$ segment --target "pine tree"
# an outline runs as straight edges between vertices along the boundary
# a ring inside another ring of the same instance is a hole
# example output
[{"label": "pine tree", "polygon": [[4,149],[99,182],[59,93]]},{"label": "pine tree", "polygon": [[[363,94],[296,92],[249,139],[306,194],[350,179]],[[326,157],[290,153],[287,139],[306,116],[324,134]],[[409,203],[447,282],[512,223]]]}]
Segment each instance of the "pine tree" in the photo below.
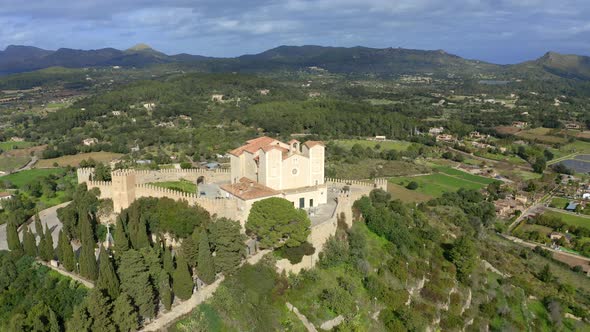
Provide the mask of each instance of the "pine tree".
[{"label": "pine tree", "polygon": [[118,273],[121,283],[121,292],[127,293],[132,299],[134,304],[138,307],[140,316],[146,318],[150,318],[154,316],[155,312],[155,290],[151,281],[149,271],[140,252],[130,249],[121,255]]},{"label": "pine tree", "polygon": [[159,285],[159,289],[160,299],[166,309],[166,310],[170,310],[173,301],[172,292],[170,284],[170,277],[168,273],[164,270],[163,269],[160,276]]},{"label": "pine tree", "polygon": [[90,280],[96,280],[97,276],[97,267],[95,255],[94,245],[91,243],[83,243],[80,249],[79,263],[80,267],[80,275]]},{"label": "pine tree", "polygon": [[117,221],[114,234],[114,240],[115,250],[117,254],[120,254],[125,251],[129,250],[129,240],[125,231],[124,225],[122,219],[117,217]]},{"label": "pine tree", "polygon": [[115,272],[115,270],[108,254],[104,247],[101,247],[99,257],[99,267],[98,278],[96,284],[96,288],[100,290],[104,290],[108,296],[112,299],[116,299],[119,294],[119,281]]},{"label": "pine tree", "polygon": [[[199,251],[197,269],[197,273],[199,277],[204,283],[208,284],[212,283],[215,279],[215,270],[213,258],[211,254],[210,249],[208,237],[206,231],[202,231],[201,236],[200,234]],[[174,277],[174,282],[176,282],[175,279]]]},{"label": "pine tree", "polygon": [[37,248],[35,236],[28,227],[27,227],[24,232],[23,238],[24,248],[25,254],[29,256],[34,258],[37,257]]},{"label": "pine tree", "polygon": [[111,300],[106,293],[99,289],[95,288],[90,293],[87,299],[88,302],[87,309],[92,322],[91,331],[111,332],[109,331],[116,332],[116,327],[112,320],[112,305]]},{"label": "pine tree", "polygon": [[75,268],[76,263],[75,261],[75,257],[72,246],[66,234],[62,229],[60,232],[58,240],[58,255],[60,255],[59,260],[62,265],[66,270],[72,272]]},{"label": "pine tree", "polygon": [[43,244],[44,248],[43,251],[45,255],[45,259],[46,261],[53,260],[55,257],[55,252],[53,242],[52,233],[48,228],[46,224]]},{"label": "pine tree", "polygon": [[164,250],[163,257],[163,267],[166,272],[170,275],[173,274],[175,268],[174,265],[174,261],[172,256],[170,247],[166,246]]},{"label": "pine tree", "polygon": [[135,331],[138,326],[138,314],[135,308],[131,304],[131,299],[127,293],[123,292],[118,297],[114,303],[113,312],[113,320],[117,327],[120,332],[126,332]]},{"label": "pine tree", "polygon": [[173,275],[173,288],[175,296],[176,296],[182,300],[188,300],[192,295],[194,285],[192,277],[185,259],[181,256],[178,256],[176,269]]},{"label": "pine tree", "polygon": [[35,229],[36,235],[40,238],[44,237],[43,236],[43,228],[39,214],[38,215],[38,211],[35,216]]},{"label": "pine tree", "polygon": [[21,243],[18,234],[17,226],[14,221],[12,221],[12,220],[8,222],[7,227],[7,238],[8,246],[9,250],[13,251],[22,249]]}]

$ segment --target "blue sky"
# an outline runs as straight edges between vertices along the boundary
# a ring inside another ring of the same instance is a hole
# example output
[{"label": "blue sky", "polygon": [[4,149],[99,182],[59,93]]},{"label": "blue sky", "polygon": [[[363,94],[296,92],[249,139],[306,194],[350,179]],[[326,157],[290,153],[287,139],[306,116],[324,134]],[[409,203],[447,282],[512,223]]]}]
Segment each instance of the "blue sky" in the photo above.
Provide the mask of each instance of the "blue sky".
[{"label": "blue sky", "polygon": [[106,0],[81,0],[75,1],[53,0],[0,0],[0,49],[10,44],[31,45],[49,49],[64,47],[86,49],[109,47],[124,49],[142,41],[168,54],[186,53],[216,56],[234,56],[249,53],[256,53],[281,45],[305,45],[391,47],[426,49],[442,49],[461,56],[499,63],[513,63],[539,57],[549,50],[565,53],[590,55],[590,0],[298,0]]}]

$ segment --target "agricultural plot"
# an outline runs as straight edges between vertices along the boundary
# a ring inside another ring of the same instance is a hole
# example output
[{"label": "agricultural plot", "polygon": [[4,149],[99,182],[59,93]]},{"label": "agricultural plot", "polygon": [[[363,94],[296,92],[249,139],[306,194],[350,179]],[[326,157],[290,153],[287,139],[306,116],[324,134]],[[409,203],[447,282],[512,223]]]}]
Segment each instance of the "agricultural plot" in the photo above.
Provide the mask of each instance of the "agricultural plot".
[{"label": "agricultural plot", "polygon": [[54,164],[56,164],[59,166],[72,166],[76,167],[79,166],[80,162],[84,160],[92,159],[98,162],[107,163],[113,160],[120,158],[122,154],[108,152],[104,152],[99,152],[85,153],[74,155],[64,156],[56,158],[39,160],[36,167],[43,168],[48,168],[55,167]]},{"label": "agricultural plot", "polygon": [[390,179],[390,182],[405,187],[412,181],[418,183],[417,192],[434,197],[440,197],[445,192],[453,192],[463,188],[477,190],[481,189],[495,180],[469,174],[461,171],[456,170],[452,171],[446,168],[447,173],[443,172],[421,176],[409,177],[395,177]]},{"label": "agricultural plot", "polygon": [[30,142],[16,142],[9,141],[5,142],[0,142],[0,150],[4,151],[8,151],[16,149],[21,149],[28,148],[34,145],[34,143]]},{"label": "agricultural plot", "polygon": [[8,156],[4,154],[0,156],[0,171],[9,172],[13,170],[17,169],[27,164],[30,160],[30,158],[26,156]]},{"label": "agricultural plot", "polygon": [[364,148],[369,147],[374,149],[376,145],[380,145],[380,150],[389,150],[406,151],[412,143],[411,142],[401,141],[393,140],[395,141],[373,141],[357,139],[347,139],[345,140],[335,140],[334,142],[342,147],[347,149],[351,149],[355,144],[359,144]]},{"label": "agricultural plot", "polygon": [[521,131],[515,134],[515,135],[524,139],[536,141],[549,144],[565,143],[568,140],[564,137],[556,136],[552,134],[553,129],[547,128],[535,128]]},{"label": "agricultural plot", "polygon": [[559,217],[563,222],[569,225],[580,227],[581,226],[583,227],[590,228],[590,216],[578,215],[573,214],[569,213],[562,213],[554,211],[549,211],[544,214],[551,216]]},{"label": "agricultural plot", "polygon": [[393,199],[398,199],[405,203],[416,202],[424,202],[434,198],[431,196],[423,193],[416,190],[410,190],[400,185],[390,182],[389,182],[387,188]]},{"label": "agricultural plot", "polygon": [[56,174],[63,172],[63,169],[59,168],[54,168],[52,169],[35,169],[27,170],[15,173],[0,177],[0,181],[8,181],[19,189],[20,189],[27,184],[37,181],[41,178],[49,175]]}]

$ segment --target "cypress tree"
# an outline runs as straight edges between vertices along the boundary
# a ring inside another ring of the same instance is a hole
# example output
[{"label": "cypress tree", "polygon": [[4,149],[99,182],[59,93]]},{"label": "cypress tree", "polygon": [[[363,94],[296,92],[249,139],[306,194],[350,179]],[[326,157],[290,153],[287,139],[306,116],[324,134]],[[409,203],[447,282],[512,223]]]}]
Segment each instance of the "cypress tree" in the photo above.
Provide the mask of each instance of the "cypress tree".
[{"label": "cypress tree", "polygon": [[121,254],[118,272],[121,282],[121,292],[127,293],[131,298],[134,304],[139,310],[139,316],[146,318],[150,318],[154,316],[156,310],[155,303],[155,290],[151,281],[148,269],[140,252],[131,249]]},{"label": "cypress tree", "polygon": [[121,218],[117,218],[117,221],[114,234],[114,243],[116,252],[119,254],[125,251],[129,250],[129,240],[127,234],[126,234],[123,222]]},{"label": "cypress tree", "polygon": [[183,256],[178,256],[176,269],[173,276],[173,288],[175,296],[176,296],[182,300],[188,300],[192,295],[194,284],[186,261]]},{"label": "cypress tree", "polygon": [[41,239],[43,236],[43,228],[39,214],[38,215],[38,211],[35,216],[35,229],[36,235],[40,237]]},{"label": "cypress tree", "polygon": [[17,226],[15,222],[11,220],[11,221],[8,222],[7,227],[7,241],[9,250],[13,251],[22,249],[21,243],[18,234]]},{"label": "cypress tree", "polygon": [[208,284],[212,283],[215,279],[215,268],[213,258],[211,254],[210,249],[208,238],[206,231],[202,231],[201,236],[200,234],[199,251],[197,269],[197,273],[199,277],[204,283]]},{"label": "cypress tree", "polygon": [[116,329],[111,317],[112,315],[112,306],[111,299],[102,290],[95,288],[90,293],[87,299],[88,303],[87,308],[89,315],[92,320],[92,325],[90,329],[92,331],[110,332],[109,331],[115,332]]},{"label": "cypress tree", "polygon": [[170,277],[168,273],[164,270],[162,270],[161,273],[159,283],[159,289],[160,299],[166,309],[166,310],[170,310],[173,301],[172,292],[170,284]]},{"label": "cypress tree", "polygon": [[59,260],[62,265],[66,270],[72,272],[75,268],[75,257],[72,246],[65,233],[62,228],[60,232],[58,240],[58,255]]},{"label": "cypress tree", "polygon": [[28,227],[25,229],[23,242],[24,244],[24,248],[25,254],[29,256],[34,258],[37,257],[37,248],[35,236],[29,228]]},{"label": "cypress tree", "polygon": [[90,280],[96,280],[97,276],[97,266],[95,256],[94,245],[91,243],[83,243],[80,249],[79,266],[80,264],[80,275]]},{"label": "cypress tree", "polygon": [[87,213],[85,212],[79,215],[78,228],[79,238],[82,243],[96,243],[93,230]]},{"label": "cypress tree", "polygon": [[164,270],[170,275],[173,274],[175,268],[174,265],[174,261],[172,256],[171,251],[169,246],[166,246],[164,250],[163,257],[162,256]]},{"label": "cypress tree", "polygon": [[150,244],[147,232],[146,223],[144,218],[140,218],[140,220],[137,231],[137,237],[136,235],[137,242],[134,246],[135,249],[139,249],[147,247],[151,246],[150,245]]},{"label": "cypress tree", "polygon": [[99,257],[99,267],[98,278],[96,284],[96,288],[100,290],[104,290],[108,294],[111,299],[116,299],[119,294],[119,281],[115,272],[113,265],[109,256],[105,248],[101,246]]},{"label": "cypress tree", "polygon": [[43,250],[47,261],[52,260],[55,258],[55,252],[53,242],[52,233],[48,228],[46,224],[45,229],[45,231],[43,244],[44,248]]},{"label": "cypress tree", "polygon": [[114,303],[113,312],[113,320],[115,324],[120,332],[126,332],[135,331],[138,326],[138,314],[135,308],[131,304],[131,299],[127,293],[122,292],[118,297]]}]

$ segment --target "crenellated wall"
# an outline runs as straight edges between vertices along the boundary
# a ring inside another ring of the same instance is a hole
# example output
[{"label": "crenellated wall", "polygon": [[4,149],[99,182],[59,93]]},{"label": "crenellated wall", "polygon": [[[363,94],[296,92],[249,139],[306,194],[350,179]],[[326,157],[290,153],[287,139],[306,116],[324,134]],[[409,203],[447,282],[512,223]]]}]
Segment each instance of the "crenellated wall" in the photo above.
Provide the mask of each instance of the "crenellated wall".
[{"label": "crenellated wall", "polygon": [[97,188],[100,190],[100,194],[99,198],[102,199],[111,199],[113,198],[112,187],[112,182],[100,181],[88,181],[86,182],[88,190],[95,188]]}]

